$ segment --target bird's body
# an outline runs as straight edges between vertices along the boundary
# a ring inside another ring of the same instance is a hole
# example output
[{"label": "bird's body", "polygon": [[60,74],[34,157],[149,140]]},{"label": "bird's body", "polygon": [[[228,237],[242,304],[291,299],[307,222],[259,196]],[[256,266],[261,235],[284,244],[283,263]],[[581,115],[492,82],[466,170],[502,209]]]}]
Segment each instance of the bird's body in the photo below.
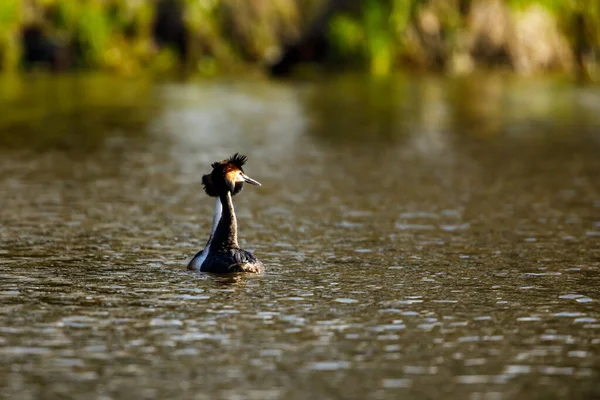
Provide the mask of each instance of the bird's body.
[{"label": "bird's body", "polygon": [[244,182],[260,186],[258,182],[246,176],[241,168],[247,158],[237,154],[229,159],[214,164],[212,173],[204,176],[202,180],[206,192],[209,196],[217,197],[213,219],[213,224],[210,237],[205,248],[194,256],[188,265],[188,269],[217,273],[248,272],[262,272],[263,264],[251,253],[240,248],[237,239],[237,222],[232,200],[232,196],[240,192]]}]

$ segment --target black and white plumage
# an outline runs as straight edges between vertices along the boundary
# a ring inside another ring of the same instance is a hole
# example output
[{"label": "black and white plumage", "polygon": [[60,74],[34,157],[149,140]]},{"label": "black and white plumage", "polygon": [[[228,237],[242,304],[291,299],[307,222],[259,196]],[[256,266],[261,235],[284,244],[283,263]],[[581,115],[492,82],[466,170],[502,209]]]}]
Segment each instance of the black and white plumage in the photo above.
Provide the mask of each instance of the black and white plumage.
[{"label": "black and white plumage", "polygon": [[205,248],[196,254],[188,265],[188,270],[197,270],[205,272],[221,273],[244,272],[262,272],[263,264],[251,253],[240,248],[237,239],[237,222],[233,205],[232,197],[241,191],[245,182],[261,187],[260,183],[248,177],[244,172],[242,167],[248,159],[244,156],[237,153],[228,159],[212,164],[213,171],[209,174],[203,176],[202,181],[205,191],[209,196],[217,198],[213,219],[211,234]]}]

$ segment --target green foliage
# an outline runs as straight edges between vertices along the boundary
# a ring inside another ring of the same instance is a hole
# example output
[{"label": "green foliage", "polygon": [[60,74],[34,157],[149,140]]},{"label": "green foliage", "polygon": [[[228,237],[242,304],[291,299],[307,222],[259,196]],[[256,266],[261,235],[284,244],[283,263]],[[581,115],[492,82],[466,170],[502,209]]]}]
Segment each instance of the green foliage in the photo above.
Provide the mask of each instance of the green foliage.
[{"label": "green foliage", "polygon": [[418,0],[393,0],[392,5],[390,19],[391,28],[394,34],[398,37],[404,34],[411,21],[411,10],[414,8],[415,4]]},{"label": "green foliage", "polygon": [[392,66],[395,51],[393,38],[390,26],[390,10],[385,2],[374,0],[370,0],[365,3],[364,23],[367,34],[367,52],[370,62],[370,70],[374,75],[379,76],[387,75],[390,71]]},{"label": "green foliage", "polygon": [[7,29],[13,29],[18,22],[19,18],[19,4],[18,0],[3,0],[0,4],[0,30],[3,31]]},{"label": "green foliage", "polygon": [[[20,31],[29,24],[37,25],[74,65],[130,73],[145,70],[162,73],[173,70],[180,61],[173,51],[158,50],[153,42],[151,29],[156,0],[0,0],[0,70],[12,69],[19,65]],[[414,65],[427,65],[432,54],[450,57],[462,43],[461,51],[468,55],[469,15],[461,13],[458,0],[363,0],[359,6],[333,16],[329,22],[330,61],[364,67],[376,76],[388,75],[400,60],[415,61]],[[302,36],[299,26],[309,27],[326,0],[180,0],[185,10],[184,21],[189,33],[187,65],[195,72],[208,75],[236,70],[251,63],[261,65],[275,57],[283,46]],[[598,70],[600,50],[600,0],[507,0],[503,3],[515,14],[533,7],[543,7],[553,16],[574,53]],[[424,13],[440,30],[425,38],[419,29]]]},{"label": "green foliage", "polygon": [[[344,59],[353,58],[366,62],[372,74],[379,76],[387,75],[390,71],[393,64],[396,50],[394,38],[395,32],[403,23],[403,12],[393,13],[389,2],[374,0],[368,0],[364,5],[364,11],[360,19],[353,18],[347,15],[339,15],[333,18],[329,27],[329,38],[338,56]],[[405,2],[396,0],[394,4]]]},{"label": "green foliage", "polygon": [[3,66],[7,69],[14,69],[18,63],[19,49],[17,43],[17,30],[19,23],[19,19],[20,15],[19,10],[19,0],[5,0],[0,3],[0,70]]},{"label": "green foliage", "polygon": [[333,17],[329,27],[329,37],[337,55],[345,59],[360,57],[362,56],[361,46],[363,46],[365,39],[365,33],[362,25],[348,15],[341,14]]},{"label": "green foliage", "polygon": [[218,59],[223,64],[229,64],[234,62],[234,58],[230,47],[224,37],[220,19],[220,11],[219,6],[221,2],[217,0],[185,0],[186,10],[186,25],[192,35],[191,69],[196,72],[202,75],[215,75],[218,69]]},{"label": "green foliage", "polygon": [[517,10],[522,10],[532,5],[539,5],[553,12],[557,12],[564,8],[567,3],[573,3],[575,0],[508,0],[507,3],[512,9]]},{"label": "green foliage", "polygon": [[79,3],[74,1],[66,0],[57,0],[54,6],[55,12],[55,16],[52,22],[55,26],[56,29],[68,31],[72,32],[76,29],[78,21],[79,11]]},{"label": "green foliage", "polygon": [[104,54],[108,45],[111,28],[106,14],[106,10],[100,2],[90,1],[81,4],[78,21],[77,32],[79,42],[83,50],[83,61],[85,65],[97,66],[102,63]]},{"label": "green foliage", "polygon": [[214,0],[185,0],[185,4],[187,13],[186,18],[187,26],[194,31],[202,30],[204,25],[214,23],[216,19],[216,14],[218,10],[218,1]]}]

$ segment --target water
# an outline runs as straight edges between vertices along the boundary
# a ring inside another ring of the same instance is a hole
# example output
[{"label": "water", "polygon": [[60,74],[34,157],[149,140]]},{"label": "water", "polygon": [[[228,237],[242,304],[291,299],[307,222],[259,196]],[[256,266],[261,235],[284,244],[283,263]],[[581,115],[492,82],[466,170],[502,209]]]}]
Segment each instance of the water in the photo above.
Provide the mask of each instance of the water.
[{"label": "water", "polygon": [[[157,83],[101,77],[59,77],[55,79],[35,77],[0,82],[0,396],[9,399],[99,398],[282,399],[328,398],[585,399],[600,397],[600,92],[597,87],[576,87],[560,81],[525,81],[496,76],[454,80],[426,77],[400,77],[383,83],[349,76],[314,82],[211,82]],[[264,186],[247,188],[235,199],[242,247],[254,251],[267,267],[266,274],[223,277],[187,272],[184,265],[206,241],[214,203],[203,194],[199,180],[211,163],[238,151],[250,156],[246,172]]]}]

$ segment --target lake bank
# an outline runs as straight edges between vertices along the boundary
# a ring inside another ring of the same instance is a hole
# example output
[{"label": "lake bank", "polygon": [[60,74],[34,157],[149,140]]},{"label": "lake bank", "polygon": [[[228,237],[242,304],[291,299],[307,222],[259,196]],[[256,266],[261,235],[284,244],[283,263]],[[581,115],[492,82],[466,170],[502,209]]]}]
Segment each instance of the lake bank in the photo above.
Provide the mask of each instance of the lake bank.
[{"label": "lake bank", "polygon": [[42,2],[25,2],[9,0],[0,7],[0,70],[43,69],[58,71],[81,69],[109,71],[131,76],[145,71],[159,75],[176,71],[206,76],[243,73],[249,69],[278,74],[287,74],[304,65],[317,65],[326,70],[364,70],[380,77],[399,69],[427,70],[459,75],[490,68],[511,70],[524,75],[561,72],[583,79],[598,80],[600,57],[600,5],[596,1],[568,2],[514,0],[507,2],[493,0],[448,2],[411,0],[351,2],[340,0],[302,2],[295,0],[237,2],[233,0],[191,1],[164,0],[153,2],[51,0]]}]

